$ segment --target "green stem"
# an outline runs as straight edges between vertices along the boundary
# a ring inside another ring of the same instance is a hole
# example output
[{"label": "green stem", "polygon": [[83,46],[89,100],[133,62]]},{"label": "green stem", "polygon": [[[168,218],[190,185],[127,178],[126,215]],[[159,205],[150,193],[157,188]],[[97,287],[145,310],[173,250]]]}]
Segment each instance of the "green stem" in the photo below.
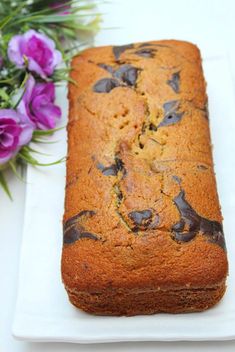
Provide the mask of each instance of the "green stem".
[{"label": "green stem", "polygon": [[3,189],[7,195],[10,199],[11,200],[13,200],[11,193],[8,186],[7,182],[3,173],[3,171],[0,171],[0,185]]}]

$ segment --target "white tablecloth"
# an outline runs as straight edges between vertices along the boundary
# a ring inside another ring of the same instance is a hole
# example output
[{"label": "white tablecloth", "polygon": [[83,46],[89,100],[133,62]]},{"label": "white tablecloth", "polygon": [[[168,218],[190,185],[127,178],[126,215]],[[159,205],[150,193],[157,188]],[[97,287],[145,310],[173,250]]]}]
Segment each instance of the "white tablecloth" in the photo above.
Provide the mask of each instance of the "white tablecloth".
[{"label": "white tablecloth", "polygon": [[[182,39],[194,42],[202,49],[204,56],[216,56],[222,53],[228,55],[233,81],[235,85],[235,1],[231,0],[147,0],[114,0],[109,3],[100,5],[99,9],[103,14],[103,28],[96,39],[96,45],[115,44],[123,44],[141,40],[168,39]],[[47,344],[26,343],[14,340],[11,335],[11,328],[16,296],[18,268],[22,231],[26,185],[9,175],[9,183],[14,199],[12,203],[0,189],[0,276],[1,280],[0,293],[0,352],[68,352],[72,351],[81,352],[94,351],[98,352],[135,351],[176,351],[220,351],[235,351],[235,341],[225,342],[212,342],[188,343],[184,342],[170,343],[131,343],[88,345],[78,345],[53,343]]]}]

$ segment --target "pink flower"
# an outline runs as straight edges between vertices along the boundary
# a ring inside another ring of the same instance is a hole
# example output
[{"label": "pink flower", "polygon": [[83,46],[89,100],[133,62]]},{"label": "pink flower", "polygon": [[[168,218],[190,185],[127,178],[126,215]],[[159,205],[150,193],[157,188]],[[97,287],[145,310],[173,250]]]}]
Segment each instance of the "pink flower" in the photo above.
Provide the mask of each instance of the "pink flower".
[{"label": "pink flower", "polygon": [[53,83],[36,83],[34,77],[30,76],[26,84],[26,89],[23,98],[20,103],[18,107],[19,112],[26,115],[31,120],[35,127],[35,128],[44,130],[51,129],[55,128],[57,120],[61,117],[61,111],[59,107],[54,104],[55,96],[55,87]]},{"label": "pink flower", "polygon": [[32,137],[33,130],[33,126],[27,118],[27,117],[11,109],[2,109],[0,112],[0,165],[4,164],[8,161],[15,156],[22,146],[28,144]]},{"label": "pink flower", "polygon": [[56,50],[54,41],[45,35],[37,32],[34,30],[30,30],[22,35],[16,35],[12,37],[8,45],[8,56],[11,62],[13,62],[17,67],[22,68],[27,64],[28,69],[36,73],[40,76],[45,79],[47,77],[52,75],[56,66],[62,61],[62,56],[60,51]]}]

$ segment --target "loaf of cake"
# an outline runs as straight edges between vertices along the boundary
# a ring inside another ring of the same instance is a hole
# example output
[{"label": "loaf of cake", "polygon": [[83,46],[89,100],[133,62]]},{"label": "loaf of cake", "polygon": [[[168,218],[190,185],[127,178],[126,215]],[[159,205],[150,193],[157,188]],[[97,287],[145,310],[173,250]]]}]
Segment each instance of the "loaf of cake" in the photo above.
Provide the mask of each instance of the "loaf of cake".
[{"label": "loaf of cake", "polygon": [[200,52],[196,46],[185,41],[164,40],[117,46],[100,47],[89,49],[73,58],[69,94],[68,150],[65,207],[63,227],[62,279],[72,304],[87,312],[100,315],[122,315],[151,314],[159,312],[177,313],[202,311],[216,304],[223,297],[228,267],[222,223],[222,217],[219,203],[213,166],[209,126],[205,80],[203,76]]}]

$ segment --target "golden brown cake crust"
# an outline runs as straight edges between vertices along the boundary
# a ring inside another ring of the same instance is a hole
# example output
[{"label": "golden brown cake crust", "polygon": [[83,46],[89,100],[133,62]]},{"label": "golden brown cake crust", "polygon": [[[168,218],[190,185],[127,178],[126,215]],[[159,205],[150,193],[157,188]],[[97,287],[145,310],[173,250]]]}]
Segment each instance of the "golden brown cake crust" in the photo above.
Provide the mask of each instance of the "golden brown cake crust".
[{"label": "golden brown cake crust", "polygon": [[73,58],[71,78],[78,83],[69,85],[69,110],[67,176],[64,221],[64,242],[62,258],[62,278],[71,301],[75,306],[96,314],[122,315],[147,314],[158,312],[176,312],[197,311],[206,309],[219,301],[225,290],[225,279],[227,275],[227,259],[222,224],[222,219],[216,187],[211,150],[207,106],[207,99],[199,49],[193,44],[180,41],[166,40],[115,47],[104,47],[89,49]]}]

